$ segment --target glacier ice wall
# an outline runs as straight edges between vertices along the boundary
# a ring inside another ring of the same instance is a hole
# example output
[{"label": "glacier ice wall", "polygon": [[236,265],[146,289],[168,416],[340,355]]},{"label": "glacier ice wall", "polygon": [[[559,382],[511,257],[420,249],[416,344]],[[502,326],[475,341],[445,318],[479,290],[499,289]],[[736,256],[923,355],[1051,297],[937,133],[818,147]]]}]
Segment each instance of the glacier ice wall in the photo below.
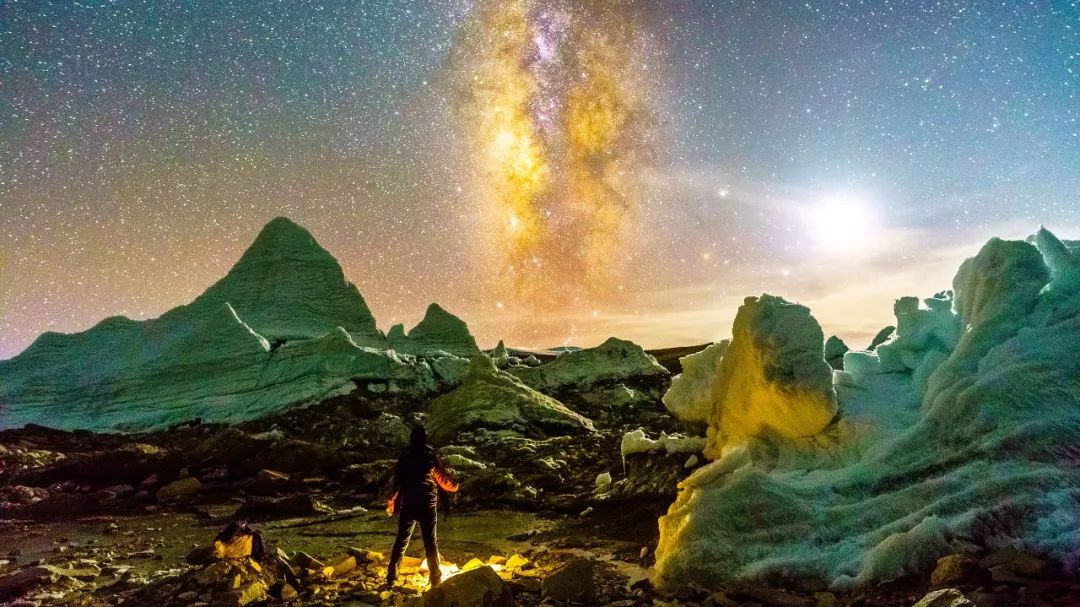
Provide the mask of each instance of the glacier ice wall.
[{"label": "glacier ice wall", "polygon": [[993,239],[961,266],[954,280],[952,299],[946,292],[923,302],[907,298],[897,302],[897,333],[874,353],[849,352],[845,357],[845,370],[835,375],[840,415],[822,434],[835,444],[815,458],[759,458],[763,442],[774,452],[788,448],[782,437],[754,437],[729,448],[684,481],[676,501],[660,521],[661,539],[657,552],[656,583],[669,588],[688,581],[717,584],[733,578],[811,577],[830,581],[835,587],[849,587],[925,570],[942,554],[980,547],[1012,546],[1045,554],[1075,565],[1080,559],[1080,361],[1080,248],[1042,230],[1028,242]]},{"label": "glacier ice wall", "polygon": [[471,354],[479,351],[464,322],[433,304],[424,320],[404,340],[409,352],[390,350],[360,292],[345,277],[339,264],[304,228],[282,217],[268,223],[228,274],[190,303],[143,322],[113,316],[84,332],[67,335],[47,332],[13,360],[0,361],[0,429],[35,423],[66,429],[138,431],[162,428],[196,419],[215,422],[237,422],[373,384],[382,389],[432,390],[468,360],[454,358],[453,352]]}]

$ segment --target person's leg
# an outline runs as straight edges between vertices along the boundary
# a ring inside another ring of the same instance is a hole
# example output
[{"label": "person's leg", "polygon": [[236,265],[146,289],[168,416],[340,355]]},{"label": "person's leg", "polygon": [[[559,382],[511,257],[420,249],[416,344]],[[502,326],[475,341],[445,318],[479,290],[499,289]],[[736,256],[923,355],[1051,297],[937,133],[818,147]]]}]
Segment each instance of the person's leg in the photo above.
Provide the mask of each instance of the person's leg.
[{"label": "person's leg", "polygon": [[429,569],[429,581],[432,586],[439,584],[441,580],[440,558],[437,543],[437,514],[435,510],[431,508],[420,520],[421,533],[424,542],[427,561]]},{"label": "person's leg", "polygon": [[398,530],[392,550],[387,573],[387,582],[392,584],[396,581],[398,568],[401,560],[407,548],[415,527],[416,521],[410,518],[403,513],[399,518],[399,523]]}]

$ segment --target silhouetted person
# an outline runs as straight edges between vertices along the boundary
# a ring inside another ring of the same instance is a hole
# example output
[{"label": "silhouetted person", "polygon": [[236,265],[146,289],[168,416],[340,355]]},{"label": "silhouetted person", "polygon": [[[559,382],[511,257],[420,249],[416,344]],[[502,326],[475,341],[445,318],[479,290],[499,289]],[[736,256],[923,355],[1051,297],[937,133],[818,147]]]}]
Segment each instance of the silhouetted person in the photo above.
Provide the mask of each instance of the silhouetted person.
[{"label": "silhouetted person", "polygon": [[398,567],[410,540],[417,523],[419,523],[425,548],[431,586],[441,582],[440,559],[437,544],[436,526],[439,491],[456,492],[458,488],[439,459],[433,447],[427,444],[426,431],[421,427],[415,427],[411,433],[409,446],[399,459],[394,471],[393,482],[394,493],[387,505],[388,512],[399,516],[398,530],[391,554],[387,575],[387,585],[393,585],[397,578]]}]

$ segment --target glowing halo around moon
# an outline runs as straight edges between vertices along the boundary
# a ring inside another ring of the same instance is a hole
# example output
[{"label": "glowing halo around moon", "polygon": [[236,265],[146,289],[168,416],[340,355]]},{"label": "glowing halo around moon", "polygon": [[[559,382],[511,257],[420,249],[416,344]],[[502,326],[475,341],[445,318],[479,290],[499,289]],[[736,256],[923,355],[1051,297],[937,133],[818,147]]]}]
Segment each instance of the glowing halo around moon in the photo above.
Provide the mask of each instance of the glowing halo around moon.
[{"label": "glowing halo around moon", "polygon": [[834,194],[824,196],[811,202],[802,212],[802,220],[804,228],[816,247],[823,253],[835,254],[847,252],[857,254],[871,248],[881,232],[881,220],[878,209],[869,198],[854,194]]}]

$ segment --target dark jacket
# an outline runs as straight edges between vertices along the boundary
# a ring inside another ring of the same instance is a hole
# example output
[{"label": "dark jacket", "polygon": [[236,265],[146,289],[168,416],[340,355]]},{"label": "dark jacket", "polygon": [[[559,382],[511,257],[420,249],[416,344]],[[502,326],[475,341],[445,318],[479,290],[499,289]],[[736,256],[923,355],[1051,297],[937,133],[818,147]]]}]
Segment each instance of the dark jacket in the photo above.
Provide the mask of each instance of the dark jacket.
[{"label": "dark jacket", "polygon": [[422,448],[410,448],[401,455],[395,467],[393,483],[395,492],[388,505],[388,511],[397,514],[405,512],[412,513],[424,511],[433,511],[437,508],[440,489],[450,493],[456,492],[458,487],[438,457],[434,448],[425,444]]}]

